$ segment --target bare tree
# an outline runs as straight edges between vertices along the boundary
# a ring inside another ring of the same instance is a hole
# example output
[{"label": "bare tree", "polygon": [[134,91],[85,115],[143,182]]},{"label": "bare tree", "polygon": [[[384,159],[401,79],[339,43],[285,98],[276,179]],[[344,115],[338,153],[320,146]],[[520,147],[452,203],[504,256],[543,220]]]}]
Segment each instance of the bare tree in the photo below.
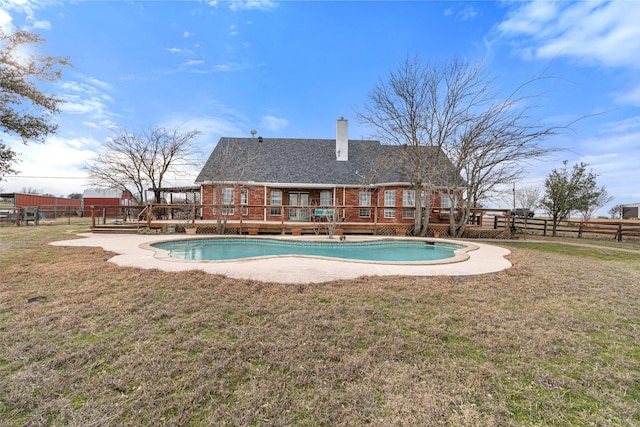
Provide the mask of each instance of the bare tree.
[{"label": "bare tree", "polygon": [[608,214],[610,215],[611,219],[616,219],[621,217],[622,207],[623,206],[618,204],[613,206],[608,210]]},{"label": "bare tree", "polygon": [[216,233],[223,235],[229,216],[241,207],[237,196],[237,190],[245,185],[249,173],[260,167],[255,151],[250,144],[234,141],[219,142],[206,165],[207,180],[212,181],[213,203],[216,215]]},{"label": "bare tree", "polygon": [[[459,236],[463,234],[469,210],[480,200],[496,190],[498,186],[510,183],[522,176],[524,170],[522,165],[556,151],[557,148],[542,145],[545,139],[568,127],[545,127],[529,115],[533,107],[530,101],[537,96],[526,93],[526,89],[544,77],[536,77],[522,84],[505,99],[500,98],[491,81],[483,79],[484,88],[482,92],[485,97],[478,104],[481,108],[473,108],[466,123],[462,126],[462,132],[445,145],[445,150],[459,174],[451,175],[455,178],[461,175],[464,179],[465,197],[461,206],[462,212],[454,229],[453,214],[451,218],[452,233]],[[459,183],[453,183],[452,190],[460,189]]]},{"label": "bare tree", "polygon": [[154,194],[154,202],[161,203],[161,188],[168,177],[181,177],[188,166],[195,166],[198,152],[194,144],[194,139],[202,133],[197,130],[183,131],[179,125],[170,129],[159,127],[152,127],[139,133],[133,132],[123,128],[114,128],[112,137],[107,140],[101,153],[87,163],[86,168],[89,174],[92,185],[131,191],[137,203],[145,203],[147,199],[146,194],[149,188]]},{"label": "bare tree", "polygon": [[[405,60],[400,67],[374,89],[363,112],[357,112],[361,121],[371,126],[382,141],[407,146],[403,172],[417,191],[426,188],[426,194],[430,195],[434,183],[444,183],[452,197],[464,194],[459,215],[455,215],[456,203],[451,204],[450,226],[452,235],[462,235],[470,209],[499,185],[513,181],[523,172],[522,163],[545,155],[556,149],[543,146],[541,142],[561,128],[544,127],[530,116],[530,99],[536,97],[524,91],[543,77],[530,79],[506,97],[500,97],[482,64],[471,64],[454,59],[450,63],[425,65],[416,58]],[[427,230],[421,222],[421,197],[416,197],[416,230],[419,235]]]},{"label": "bare tree", "polygon": [[578,211],[582,214],[583,221],[588,222],[598,210],[613,200],[613,197],[609,195],[607,191],[605,186],[598,187],[594,186],[590,191],[588,203],[584,206]]},{"label": "bare tree", "polygon": [[532,212],[538,205],[541,199],[542,191],[540,187],[529,186],[518,190],[516,193],[516,198],[519,206],[526,212]]},{"label": "bare tree", "polygon": [[476,92],[482,89],[477,82],[480,78],[479,69],[468,67],[456,60],[449,64],[423,64],[417,57],[411,58],[407,57],[396,70],[391,72],[385,81],[381,81],[370,93],[368,101],[361,111],[355,111],[361,122],[370,126],[375,134],[383,143],[400,145],[407,148],[399,153],[401,172],[414,188],[416,208],[414,235],[424,235],[427,230],[429,214],[430,199],[433,188],[442,172],[441,163],[444,158],[442,150],[446,143],[453,138],[462,124],[466,122],[468,110],[475,105],[475,99],[481,95]]},{"label": "bare tree", "polygon": [[[44,43],[44,39],[38,35],[21,29],[8,35],[0,27],[0,130],[17,135],[25,144],[30,141],[44,142],[45,136],[57,132],[57,125],[51,122],[54,113],[58,113],[61,99],[44,91],[38,84],[57,81],[61,76],[61,67],[70,65],[67,58],[47,56],[25,55],[19,51],[26,46],[38,47]],[[18,154],[0,140],[0,181],[5,174],[16,173],[14,166],[18,159]]]}]

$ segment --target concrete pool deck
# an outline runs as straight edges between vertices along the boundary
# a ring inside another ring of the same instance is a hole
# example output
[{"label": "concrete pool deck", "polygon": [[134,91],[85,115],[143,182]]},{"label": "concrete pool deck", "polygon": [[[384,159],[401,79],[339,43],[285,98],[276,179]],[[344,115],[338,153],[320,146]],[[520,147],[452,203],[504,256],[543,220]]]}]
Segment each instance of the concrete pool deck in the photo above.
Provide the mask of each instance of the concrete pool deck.
[{"label": "concrete pool deck", "polygon": [[[511,263],[505,258],[511,252],[507,249],[481,243],[469,243],[475,248],[467,252],[468,257],[458,257],[454,262],[434,264],[406,265],[373,263],[291,256],[230,261],[184,261],[163,257],[149,247],[150,244],[162,241],[181,240],[215,236],[152,235],[103,234],[82,233],[80,239],[51,242],[53,246],[98,247],[119,254],[108,260],[120,266],[162,270],[170,272],[197,270],[239,279],[250,279],[268,282],[287,283],[318,283],[342,279],[349,279],[365,276],[388,276],[392,275],[425,276],[447,275],[452,276],[465,276],[498,272],[511,267]],[[347,236],[349,242],[396,238],[376,236]],[[297,237],[285,236],[291,240],[308,240],[327,241],[326,236],[305,236]],[[428,239],[465,245],[466,242],[439,239]],[[280,235],[272,238],[282,238]]]}]

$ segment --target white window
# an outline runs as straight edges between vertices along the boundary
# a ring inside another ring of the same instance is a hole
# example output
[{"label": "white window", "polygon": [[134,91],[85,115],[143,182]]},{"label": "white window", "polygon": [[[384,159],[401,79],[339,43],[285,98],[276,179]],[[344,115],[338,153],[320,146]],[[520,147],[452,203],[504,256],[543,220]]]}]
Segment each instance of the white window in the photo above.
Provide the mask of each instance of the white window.
[{"label": "white window", "polygon": [[[371,193],[368,191],[360,191],[359,194],[359,206],[371,206]],[[370,216],[369,214],[367,217]]]},{"label": "white window", "polygon": [[394,206],[396,205],[395,200],[396,191],[394,190],[385,190],[384,193],[384,206]]},{"label": "white window", "polygon": [[232,188],[224,188],[223,191],[223,195],[222,199],[223,205],[233,205],[234,203],[234,189]]},{"label": "white window", "polygon": [[452,207],[452,206],[456,207],[457,205],[457,194],[450,194],[442,193],[441,196],[441,207],[445,209],[448,209]]},{"label": "white window", "polygon": [[408,219],[416,218],[415,217],[415,210],[413,209],[404,209],[403,208],[402,213],[403,218]]},{"label": "white window", "polygon": [[[396,190],[384,190],[384,206],[388,206],[390,207],[396,205]],[[395,209],[385,209],[383,214],[384,218],[395,218]]]},{"label": "white window", "polygon": [[270,209],[270,215],[275,216],[280,216],[281,214],[281,210],[280,206],[282,206],[282,191],[278,190],[272,190],[270,193],[270,205],[273,206],[278,206],[278,207],[277,208],[273,207]]},{"label": "white window", "polygon": [[243,187],[240,191],[240,204],[243,205],[247,205],[248,203],[248,189],[244,188]]},{"label": "white window", "polygon": [[320,206],[332,206],[332,192],[330,191],[321,191],[320,194]]},{"label": "white window", "polygon": [[362,218],[370,218],[371,216],[371,209],[359,209],[359,217]]},{"label": "white window", "polygon": [[410,190],[404,189],[406,190],[403,190],[402,202],[402,206],[405,207],[415,207],[415,192],[414,190]]}]

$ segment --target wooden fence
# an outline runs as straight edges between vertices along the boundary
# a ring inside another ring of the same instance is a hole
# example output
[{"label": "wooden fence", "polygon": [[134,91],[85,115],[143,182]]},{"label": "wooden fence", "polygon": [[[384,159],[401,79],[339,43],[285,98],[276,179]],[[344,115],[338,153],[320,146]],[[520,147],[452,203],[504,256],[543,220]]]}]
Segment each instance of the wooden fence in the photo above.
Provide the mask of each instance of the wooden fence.
[{"label": "wooden fence", "polygon": [[578,237],[582,237],[582,235],[588,233],[613,236],[617,241],[621,242],[627,238],[640,238],[640,222],[612,221],[610,222],[598,221],[596,222],[586,222],[580,223]]},{"label": "wooden fence", "polygon": [[14,207],[0,207],[0,222],[5,223],[13,223],[19,226],[33,224],[38,225],[40,221],[50,219],[70,218],[82,215],[82,211],[76,207],[68,206],[40,205],[42,206],[23,206],[18,208]]},{"label": "wooden fence", "polygon": [[[567,237],[575,237],[580,238],[587,234],[591,234],[595,236],[612,236],[618,241],[640,238],[640,221],[591,221],[587,222],[573,221],[559,221],[556,228],[557,235]],[[512,230],[516,232],[523,233],[540,234],[544,236],[550,236],[552,232],[553,221],[551,219],[539,218],[532,218],[512,217],[508,219],[505,217],[496,216],[494,219],[494,228],[503,228],[508,220]]]}]

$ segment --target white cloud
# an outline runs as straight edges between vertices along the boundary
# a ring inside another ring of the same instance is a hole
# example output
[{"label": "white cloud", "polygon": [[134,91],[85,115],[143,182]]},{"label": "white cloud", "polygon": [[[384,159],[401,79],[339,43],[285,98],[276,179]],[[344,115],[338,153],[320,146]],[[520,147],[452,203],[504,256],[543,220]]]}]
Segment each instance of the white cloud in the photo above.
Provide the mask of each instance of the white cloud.
[{"label": "white cloud", "polygon": [[272,115],[266,115],[261,118],[260,122],[260,126],[265,129],[274,132],[280,131],[288,126],[288,120],[281,118],[276,117]]},{"label": "white cloud", "polygon": [[640,68],[640,27],[637,23],[637,19],[640,14],[640,2],[623,1],[555,2],[537,0],[517,6],[497,28],[504,37],[513,38],[524,57],[529,55],[533,58],[550,59],[563,56],[588,64],[599,64],[612,67],[618,66]]},{"label": "white cloud", "polygon": [[276,7],[276,2],[269,0],[229,0],[229,6],[231,10],[240,10],[244,9],[251,10],[260,10],[267,11],[272,9]]},{"label": "white cloud", "polygon": [[206,62],[203,60],[190,60],[183,63],[184,66],[195,66],[204,64]]},{"label": "white cloud", "polygon": [[12,18],[6,11],[1,8],[0,9],[0,28],[7,32],[11,31],[11,30],[13,26],[12,22]]},{"label": "white cloud", "polygon": [[631,86],[616,94],[615,95],[615,99],[619,104],[628,105],[636,107],[640,107],[640,84],[636,84]]},{"label": "white cloud", "polygon": [[59,107],[63,113],[77,115],[85,115],[89,117],[88,124],[90,127],[102,126],[110,127],[113,123],[112,119],[114,115],[110,110],[109,106],[113,103],[113,99],[107,92],[113,88],[108,83],[89,77],[81,77],[83,81],[66,81],[58,84],[62,91],[61,97],[65,102]]},{"label": "white cloud", "polygon": [[522,33],[529,35],[533,35],[539,33],[547,22],[557,16],[557,8],[555,2],[541,1],[532,1],[532,2],[524,4],[519,8],[509,14],[509,18],[505,21],[499,24],[498,28],[503,33],[516,35]]},{"label": "white cloud", "polygon": [[47,30],[51,29],[51,22],[44,20],[37,20],[35,17],[35,11],[51,3],[45,0],[0,0],[0,26],[6,30],[12,30],[11,22],[6,23],[10,26],[5,27],[2,21],[6,21],[6,16],[1,16],[11,13],[23,15],[26,23],[26,25],[21,26],[27,30]]},{"label": "white cloud", "polygon": [[175,48],[165,48],[165,51],[176,54],[181,52],[183,50],[173,47]]},{"label": "white cloud", "polygon": [[38,20],[40,21],[35,21],[31,26],[32,28],[42,30],[50,30],[52,27],[50,22],[45,20]]},{"label": "white cloud", "polygon": [[469,20],[477,16],[478,14],[477,10],[470,6],[467,6],[461,11],[457,14],[458,19],[459,19],[464,21]]},{"label": "white cloud", "polygon": [[606,186],[610,194],[617,199],[629,200],[634,197],[640,199],[640,190],[631,177],[637,176],[637,160],[640,156],[640,147],[637,143],[640,139],[640,116],[634,116],[629,118],[605,124],[599,127],[598,133],[579,142],[580,151],[585,152],[578,161],[585,161],[599,175],[598,184]]},{"label": "white cloud", "polygon": [[[58,195],[67,195],[73,192],[81,192],[87,182],[81,178],[87,177],[83,168],[87,160],[96,155],[95,148],[101,146],[99,142],[91,138],[66,138],[54,135],[48,138],[46,144],[15,145],[14,149],[19,152],[21,161],[17,166],[21,173],[18,177],[7,177],[7,182],[3,182],[2,186],[8,191],[19,191],[23,188],[30,187],[42,192]],[[70,179],[66,177],[76,177],[76,179]]]}]

